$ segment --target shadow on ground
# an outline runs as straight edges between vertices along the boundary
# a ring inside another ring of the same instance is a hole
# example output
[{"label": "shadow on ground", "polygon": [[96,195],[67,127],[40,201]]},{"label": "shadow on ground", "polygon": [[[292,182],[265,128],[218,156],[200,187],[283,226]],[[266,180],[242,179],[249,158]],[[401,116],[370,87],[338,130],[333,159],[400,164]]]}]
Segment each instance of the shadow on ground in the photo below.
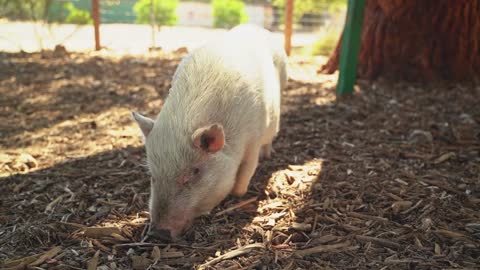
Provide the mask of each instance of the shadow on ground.
[{"label": "shadow on ground", "polygon": [[171,77],[179,61],[178,56],[170,57],[155,57],[151,59],[129,56],[119,58],[87,57],[82,54],[70,54],[51,52],[43,52],[34,54],[16,53],[0,53],[0,92],[2,96],[0,104],[3,108],[0,112],[2,119],[0,126],[3,145],[12,142],[17,145],[25,143],[24,136],[20,137],[15,135],[34,133],[41,129],[53,126],[63,121],[69,120],[88,114],[99,114],[113,107],[129,107],[148,108],[148,103],[153,99],[164,98],[169,89]]}]

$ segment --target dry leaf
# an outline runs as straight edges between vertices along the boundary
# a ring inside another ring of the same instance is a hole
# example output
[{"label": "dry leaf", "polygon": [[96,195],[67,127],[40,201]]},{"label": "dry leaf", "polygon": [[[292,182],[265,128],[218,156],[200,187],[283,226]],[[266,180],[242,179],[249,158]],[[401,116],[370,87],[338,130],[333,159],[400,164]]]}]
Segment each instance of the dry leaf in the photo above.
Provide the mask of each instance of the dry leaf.
[{"label": "dry leaf", "polygon": [[158,261],[160,259],[161,255],[161,254],[160,250],[158,246],[154,246],[151,253],[151,257],[154,261]]},{"label": "dry leaf", "polygon": [[153,262],[149,259],[141,256],[137,256],[135,255],[131,257],[132,263],[132,268],[136,270],[144,270],[148,268]]}]

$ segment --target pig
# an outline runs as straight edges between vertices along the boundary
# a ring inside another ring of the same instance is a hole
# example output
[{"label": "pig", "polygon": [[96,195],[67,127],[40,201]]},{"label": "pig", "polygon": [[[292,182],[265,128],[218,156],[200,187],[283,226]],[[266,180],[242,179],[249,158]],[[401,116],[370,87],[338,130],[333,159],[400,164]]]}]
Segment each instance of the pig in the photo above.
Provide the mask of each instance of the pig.
[{"label": "pig", "polygon": [[220,37],[207,43],[191,52],[182,59],[173,76],[170,90],[163,106],[155,121],[137,112],[132,112],[132,116],[140,128],[145,146],[147,166],[151,175],[151,190],[149,206],[150,214],[150,234],[163,239],[174,240],[190,227],[196,217],[207,214],[230,194],[240,197],[246,194],[250,181],[256,170],[260,158],[270,159],[273,151],[272,142],[277,136],[280,126],[280,113],[281,93],[287,83],[287,57],[282,45],[275,42],[272,33],[265,29],[249,24],[244,24],[233,28]]}]

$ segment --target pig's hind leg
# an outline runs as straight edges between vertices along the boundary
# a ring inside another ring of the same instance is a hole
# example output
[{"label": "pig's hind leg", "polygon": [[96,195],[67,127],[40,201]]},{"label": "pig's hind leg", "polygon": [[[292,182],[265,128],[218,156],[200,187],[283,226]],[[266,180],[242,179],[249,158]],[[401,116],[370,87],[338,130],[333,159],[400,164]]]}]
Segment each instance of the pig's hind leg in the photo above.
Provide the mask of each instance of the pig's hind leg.
[{"label": "pig's hind leg", "polygon": [[248,145],[246,150],[242,161],[238,169],[236,177],[236,181],[234,186],[231,192],[234,196],[240,197],[244,196],[247,192],[249,183],[255,172],[257,167],[260,151],[261,146],[257,143],[258,144],[252,144]]},{"label": "pig's hind leg", "polygon": [[272,155],[275,151],[272,146],[273,141],[276,138],[279,131],[280,125],[279,117],[274,117],[273,121],[270,124],[262,138],[262,144],[260,152],[260,159],[271,159]]}]

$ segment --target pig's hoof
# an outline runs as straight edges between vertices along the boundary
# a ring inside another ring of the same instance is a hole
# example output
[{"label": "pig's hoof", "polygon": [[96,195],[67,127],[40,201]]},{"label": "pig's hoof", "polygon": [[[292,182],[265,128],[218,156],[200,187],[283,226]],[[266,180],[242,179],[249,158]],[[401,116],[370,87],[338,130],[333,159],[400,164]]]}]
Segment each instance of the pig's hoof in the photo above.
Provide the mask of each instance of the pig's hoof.
[{"label": "pig's hoof", "polygon": [[210,215],[211,211],[209,209],[208,211],[204,211],[199,213],[198,216],[203,216]]},{"label": "pig's hoof", "polygon": [[173,240],[172,235],[171,237],[170,231],[162,229],[153,229],[151,227],[147,234],[148,237],[152,238],[166,242],[172,242]]}]

